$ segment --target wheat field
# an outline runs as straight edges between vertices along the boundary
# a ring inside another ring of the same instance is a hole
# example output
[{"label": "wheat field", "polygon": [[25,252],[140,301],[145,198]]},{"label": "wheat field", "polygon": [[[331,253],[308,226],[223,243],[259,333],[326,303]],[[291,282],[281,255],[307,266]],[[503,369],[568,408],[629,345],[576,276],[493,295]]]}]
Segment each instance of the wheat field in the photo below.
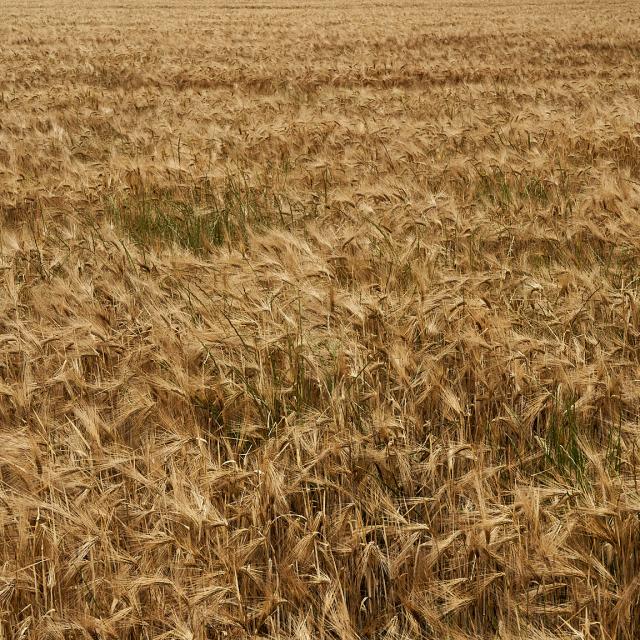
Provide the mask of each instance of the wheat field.
[{"label": "wheat field", "polygon": [[638,2],[400,0],[384,3],[194,0],[76,2],[3,0],[0,38],[0,640],[185,640],[267,638],[299,640],[524,639],[635,640],[640,634],[640,7]]}]

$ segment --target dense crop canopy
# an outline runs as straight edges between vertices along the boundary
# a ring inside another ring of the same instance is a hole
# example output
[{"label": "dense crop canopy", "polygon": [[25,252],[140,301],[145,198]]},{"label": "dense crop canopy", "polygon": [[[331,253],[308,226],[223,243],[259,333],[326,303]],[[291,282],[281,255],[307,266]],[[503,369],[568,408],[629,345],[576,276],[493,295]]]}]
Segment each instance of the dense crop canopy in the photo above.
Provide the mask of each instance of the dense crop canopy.
[{"label": "dense crop canopy", "polygon": [[351,3],[140,1],[74,3],[3,0],[0,37],[0,638],[201,640],[217,638],[368,639],[461,638],[631,640],[640,636],[640,4],[636,2],[441,2]]}]

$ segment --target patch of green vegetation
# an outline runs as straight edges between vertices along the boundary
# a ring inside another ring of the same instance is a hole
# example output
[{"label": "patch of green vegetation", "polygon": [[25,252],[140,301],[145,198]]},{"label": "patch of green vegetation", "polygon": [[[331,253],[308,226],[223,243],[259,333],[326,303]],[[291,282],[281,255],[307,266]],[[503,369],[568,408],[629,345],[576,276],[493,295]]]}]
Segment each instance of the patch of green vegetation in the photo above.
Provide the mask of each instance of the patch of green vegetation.
[{"label": "patch of green vegetation", "polygon": [[109,213],[114,222],[126,231],[136,242],[145,245],[158,241],[178,244],[195,252],[201,251],[208,242],[215,245],[222,243],[225,237],[226,221],[214,211],[195,211],[191,204],[177,202],[167,199],[136,203],[129,200],[125,202],[109,202]]},{"label": "patch of green vegetation", "polygon": [[223,185],[216,189],[208,185],[177,191],[147,190],[107,199],[105,209],[110,219],[136,242],[144,246],[157,243],[178,245],[195,253],[204,253],[212,247],[235,241],[246,239],[248,228],[269,225],[283,216],[274,215],[272,198],[267,188],[251,186],[244,177],[228,176]]},{"label": "patch of green vegetation", "polygon": [[617,428],[612,428],[607,431],[607,443],[605,457],[605,464],[611,473],[620,474],[622,463],[622,421],[620,420]]},{"label": "patch of green vegetation", "polygon": [[491,171],[478,170],[479,175],[476,187],[476,197],[482,200],[486,200],[492,204],[501,208],[506,208],[512,203],[513,199],[512,187],[503,171],[498,168],[496,168]]},{"label": "patch of green vegetation", "polygon": [[490,172],[476,167],[478,174],[475,193],[476,198],[489,202],[494,205],[504,209],[519,201],[526,201],[544,204],[549,202],[550,194],[547,184],[541,178],[515,172],[506,174],[500,167],[494,167]]},{"label": "patch of green vegetation", "polygon": [[521,194],[530,200],[545,203],[549,201],[549,194],[547,186],[542,180],[537,177],[524,177],[520,186]]},{"label": "patch of green vegetation", "polygon": [[570,479],[580,486],[585,485],[587,470],[587,458],[580,443],[580,427],[575,407],[575,400],[563,405],[559,406],[551,413],[550,420],[545,436],[541,441],[547,462],[565,478]]}]

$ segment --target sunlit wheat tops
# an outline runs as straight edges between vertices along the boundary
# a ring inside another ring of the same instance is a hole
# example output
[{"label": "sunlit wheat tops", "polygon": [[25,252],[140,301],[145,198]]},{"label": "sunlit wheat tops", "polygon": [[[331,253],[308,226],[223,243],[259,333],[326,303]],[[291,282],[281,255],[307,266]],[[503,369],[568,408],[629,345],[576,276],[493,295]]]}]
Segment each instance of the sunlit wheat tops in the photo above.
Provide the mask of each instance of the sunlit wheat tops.
[{"label": "sunlit wheat tops", "polygon": [[314,640],[560,640],[634,640],[640,636],[640,9],[636,2],[428,2],[387,4],[254,2],[72,3],[7,0],[2,6],[0,61],[0,638],[4,640],[199,640],[239,638]]}]

